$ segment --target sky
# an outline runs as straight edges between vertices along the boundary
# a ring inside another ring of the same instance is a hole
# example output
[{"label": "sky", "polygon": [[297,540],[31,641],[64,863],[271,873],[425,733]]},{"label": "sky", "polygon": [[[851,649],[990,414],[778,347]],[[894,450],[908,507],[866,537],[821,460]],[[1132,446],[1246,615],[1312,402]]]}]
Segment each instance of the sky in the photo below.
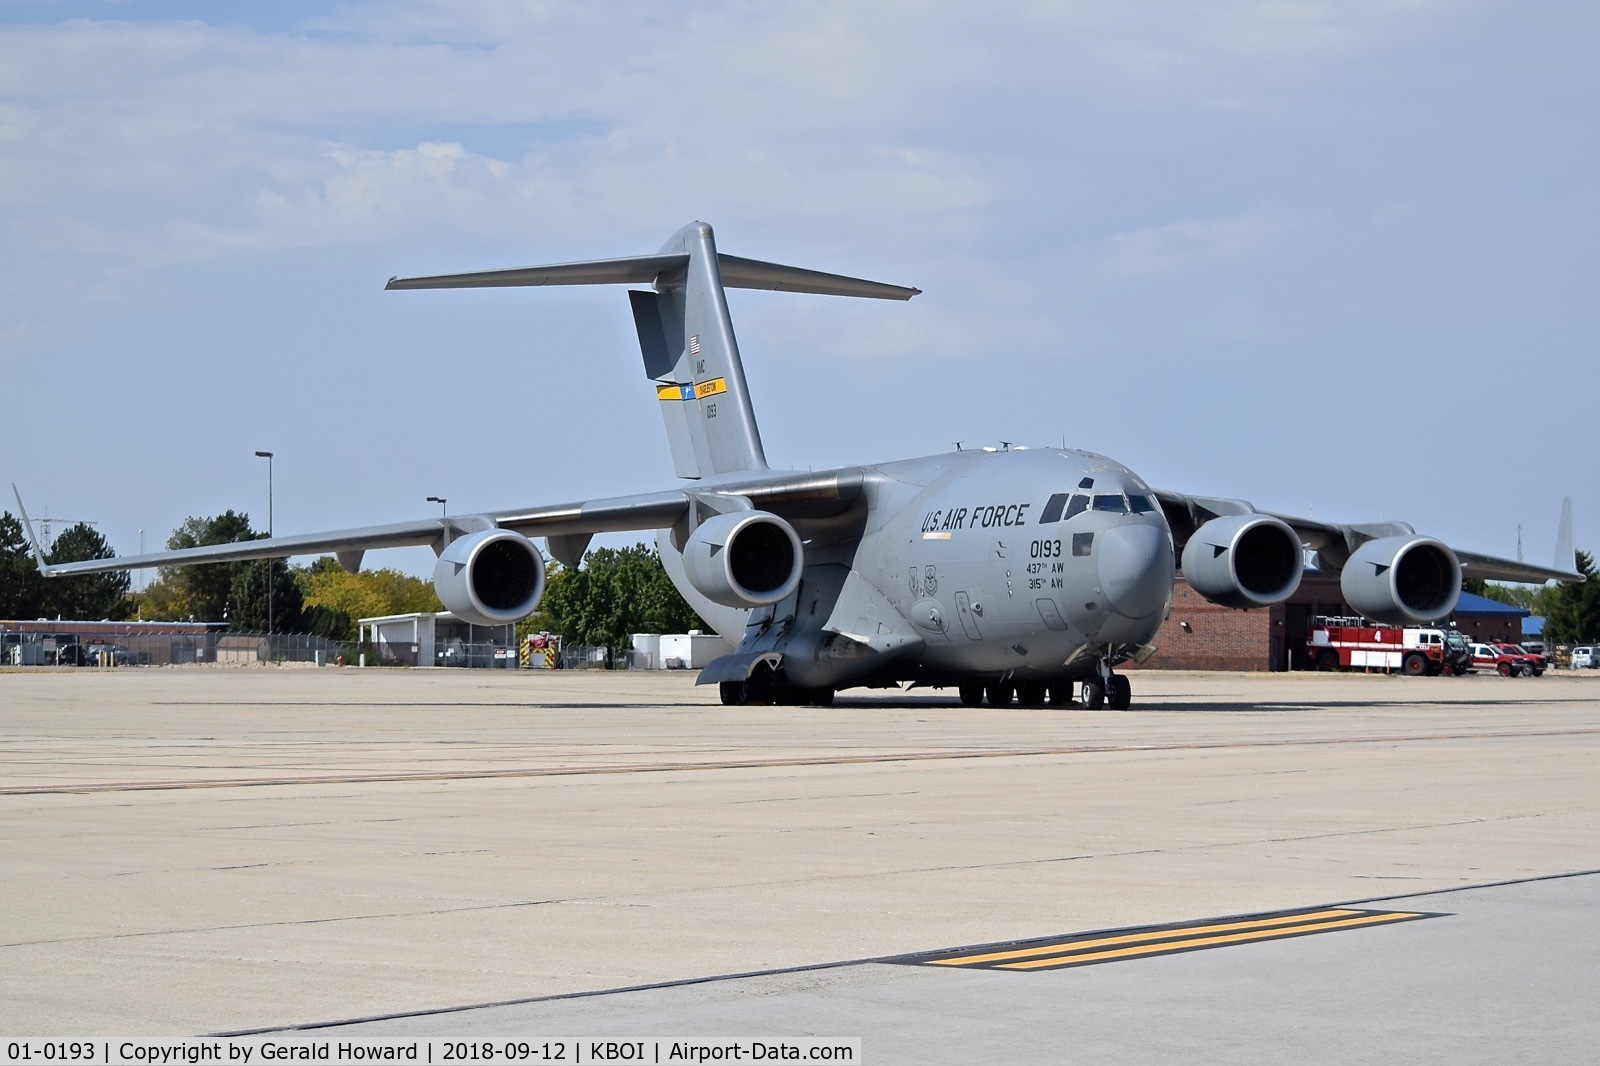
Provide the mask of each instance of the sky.
[{"label": "sky", "polygon": [[[215,3],[0,0],[0,481],[16,483],[34,519],[91,520],[121,556],[159,548],[186,517],[240,509],[265,528],[270,487],[274,531],[304,533],[428,516],[441,495],[453,515],[658,490],[676,483],[621,287],[385,293],[386,278],[648,253],[689,220],[712,223],[722,252],[922,288],[909,304],[735,290],[729,299],[770,465],[815,470],[1000,443],[1079,447],[1120,459],[1153,485],[1331,521],[1400,520],[1470,550],[1550,563],[1562,496],[1574,497],[1576,546],[1600,550],[1596,341],[1600,318],[1600,8],[1589,2],[1218,0],[1141,5],[1102,0],[594,3],[555,0]],[[416,548],[368,559],[423,574],[432,554]]]}]

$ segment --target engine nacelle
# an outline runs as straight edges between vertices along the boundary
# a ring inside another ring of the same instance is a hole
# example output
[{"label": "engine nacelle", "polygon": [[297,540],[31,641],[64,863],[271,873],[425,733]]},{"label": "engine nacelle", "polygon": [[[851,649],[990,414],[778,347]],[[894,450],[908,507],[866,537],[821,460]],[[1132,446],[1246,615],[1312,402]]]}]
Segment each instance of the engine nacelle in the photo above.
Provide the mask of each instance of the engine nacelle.
[{"label": "engine nacelle", "polygon": [[686,540],[682,555],[686,576],[695,589],[712,601],[725,606],[745,609],[774,604],[791,594],[799,584],[804,552],[798,533],[780,517],[763,511],[743,511],[717,515],[700,524]]},{"label": "engine nacelle", "polygon": [[517,621],[533,613],[545,589],[545,568],[542,556],[532,542],[514,531],[493,529],[463,536],[450,543],[436,562],[434,585],[444,607],[458,618],[476,625],[499,625]]},{"label": "engine nacelle", "polygon": [[1257,514],[1220,516],[1201,525],[1187,541],[1182,556],[1182,571],[1190,586],[1210,601],[1232,608],[1255,608],[1279,603],[1289,598],[1298,589],[1303,567],[1303,548],[1292,528],[1278,518]]},{"label": "engine nacelle", "polygon": [[1461,569],[1458,559],[1447,545],[1433,538],[1412,535],[1387,537],[1366,542],[1350,555],[1341,575],[1341,590],[1347,605],[1369,619],[1391,625],[1412,625],[1437,621],[1455,608],[1461,589]]}]

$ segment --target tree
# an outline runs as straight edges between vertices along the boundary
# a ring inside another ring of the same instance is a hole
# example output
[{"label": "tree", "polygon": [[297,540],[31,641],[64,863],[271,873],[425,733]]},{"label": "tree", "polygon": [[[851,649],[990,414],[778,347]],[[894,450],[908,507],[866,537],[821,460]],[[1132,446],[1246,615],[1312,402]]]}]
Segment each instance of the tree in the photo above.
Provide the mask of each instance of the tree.
[{"label": "tree", "polygon": [[302,591],[283,558],[248,562],[237,572],[229,592],[231,604],[230,628],[235,631],[290,633],[300,632],[303,612]]},{"label": "tree", "polygon": [[343,615],[345,630],[335,639],[354,639],[356,619],[401,614],[438,612],[444,610],[431,583],[392,569],[365,570],[347,573],[333,558],[323,558],[295,572],[307,607],[318,614],[318,624],[326,628],[332,626],[335,615]]},{"label": "tree", "polygon": [[1463,579],[1463,592],[1470,592],[1498,602],[1527,609],[1536,616],[1544,616],[1548,608],[1549,595],[1555,590],[1546,586],[1519,584],[1503,584],[1486,582],[1480,579]]},{"label": "tree", "polygon": [[1588,642],[1600,636],[1600,584],[1597,580],[1593,556],[1582,550],[1575,552],[1575,568],[1587,578],[1582,584],[1560,584],[1550,592],[1545,624],[1545,639],[1550,642],[1571,644]]},{"label": "tree", "polygon": [[173,570],[160,575],[135,596],[138,617],[143,620],[156,621],[180,621],[195,620],[195,615],[188,600],[186,590],[175,575],[180,572]]},{"label": "tree", "polygon": [[560,633],[566,641],[618,649],[626,647],[633,632],[682,632],[705,625],[669,580],[656,551],[641,543],[625,549],[600,548],[587,553],[581,569],[561,571],[550,576],[540,611],[547,628]]},{"label": "tree", "polygon": [[25,539],[21,523],[8,512],[0,512],[0,618],[13,619],[31,619],[42,615],[42,579]]},{"label": "tree", "polygon": [[[178,617],[191,617],[200,621],[220,621],[229,618],[234,583],[254,562],[212,563],[183,567],[163,568],[160,572],[160,582],[173,586],[169,600],[178,602],[185,611]],[[210,518],[189,517],[168,539],[167,548],[171,550],[260,539],[266,535],[250,529],[248,515],[230,510]]]},{"label": "tree", "polygon": [[[128,606],[126,598],[131,582],[126,570],[49,579],[44,582],[41,600],[43,616],[79,619],[121,620],[126,617]],[[115,558],[115,554],[104,537],[83,522],[69,527],[57,536],[46,556],[47,562],[58,563]]]}]

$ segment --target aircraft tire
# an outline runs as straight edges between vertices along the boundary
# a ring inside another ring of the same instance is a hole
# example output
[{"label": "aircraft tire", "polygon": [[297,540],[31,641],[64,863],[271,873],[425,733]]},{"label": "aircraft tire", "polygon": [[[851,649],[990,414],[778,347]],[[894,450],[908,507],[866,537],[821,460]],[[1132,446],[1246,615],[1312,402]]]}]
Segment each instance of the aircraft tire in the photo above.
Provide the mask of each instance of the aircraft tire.
[{"label": "aircraft tire", "polygon": [[1131,681],[1124,675],[1117,674],[1110,677],[1110,685],[1107,700],[1108,708],[1115,710],[1128,710],[1131,705]]},{"label": "aircraft tire", "polygon": [[1098,678],[1091,677],[1083,679],[1081,683],[1081,701],[1084,708],[1094,710],[1100,709],[1105,704],[1106,692],[1104,683]]},{"label": "aircraft tire", "polygon": [[722,704],[732,706],[745,704],[747,701],[746,682],[720,682],[719,689]]},{"label": "aircraft tire", "polygon": [[980,684],[967,684],[958,686],[958,692],[961,704],[968,707],[982,706],[985,692],[984,687]]}]

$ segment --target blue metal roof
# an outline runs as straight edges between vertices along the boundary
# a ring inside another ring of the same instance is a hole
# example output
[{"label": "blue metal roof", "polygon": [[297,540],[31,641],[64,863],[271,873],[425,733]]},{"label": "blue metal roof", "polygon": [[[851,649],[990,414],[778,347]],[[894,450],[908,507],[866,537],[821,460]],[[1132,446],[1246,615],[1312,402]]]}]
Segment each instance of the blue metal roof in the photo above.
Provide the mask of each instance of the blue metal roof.
[{"label": "blue metal roof", "polygon": [[1531,616],[1531,611],[1523,608],[1493,600],[1463,591],[1460,595],[1454,614],[1458,616],[1520,618],[1525,618]]}]

